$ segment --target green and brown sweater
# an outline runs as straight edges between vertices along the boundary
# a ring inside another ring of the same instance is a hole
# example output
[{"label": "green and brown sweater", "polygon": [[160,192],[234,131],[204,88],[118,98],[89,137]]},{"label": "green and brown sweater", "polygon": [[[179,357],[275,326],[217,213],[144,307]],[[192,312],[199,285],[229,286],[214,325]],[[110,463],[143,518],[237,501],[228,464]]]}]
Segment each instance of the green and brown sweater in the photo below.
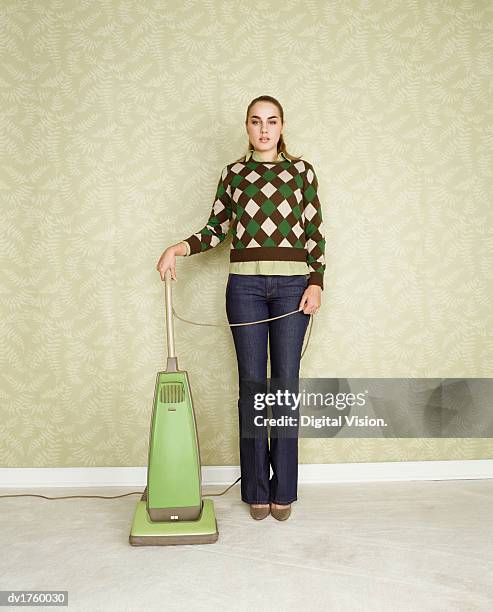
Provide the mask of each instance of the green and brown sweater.
[{"label": "green and brown sweater", "polygon": [[230,230],[232,235],[229,262],[290,262],[294,265],[303,266],[304,270],[293,273],[310,273],[309,284],[319,285],[323,290],[323,277],[325,270],[325,239],[321,208],[318,196],[318,182],[313,166],[305,160],[290,160],[280,154],[276,161],[269,162],[261,161],[251,150],[244,161],[232,162],[223,168],[217,187],[215,199],[209,219],[204,227],[183,241],[188,245],[187,254],[191,255],[208,250],[224,241]]}]

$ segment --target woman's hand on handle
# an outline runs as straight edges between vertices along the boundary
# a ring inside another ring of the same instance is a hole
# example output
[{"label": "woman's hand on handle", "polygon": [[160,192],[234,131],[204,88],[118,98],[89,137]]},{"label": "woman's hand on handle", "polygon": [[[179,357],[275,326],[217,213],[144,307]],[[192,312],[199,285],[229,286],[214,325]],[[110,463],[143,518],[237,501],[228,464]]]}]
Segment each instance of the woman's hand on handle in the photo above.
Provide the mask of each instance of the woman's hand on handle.
[{"label": "woman's hand on handle", "polygon": [[321,303],[321,296],[322,290],[320,286],[316,285],[309,285],[305,290],[301,299],[299,307],[299,310],[303,310],[304,314],[315,314],[319,311]]},{"label": "woman's hand on handle", "polygon": [[156,268],[160,274],[162,282],[164,281],[166,270],[170,270],[172,280],[177,280],[176,273],[176,255],[183,256],[186,254],[186,246],[182,243],[177,243],[167,248],[162,254],[156,266]]}]

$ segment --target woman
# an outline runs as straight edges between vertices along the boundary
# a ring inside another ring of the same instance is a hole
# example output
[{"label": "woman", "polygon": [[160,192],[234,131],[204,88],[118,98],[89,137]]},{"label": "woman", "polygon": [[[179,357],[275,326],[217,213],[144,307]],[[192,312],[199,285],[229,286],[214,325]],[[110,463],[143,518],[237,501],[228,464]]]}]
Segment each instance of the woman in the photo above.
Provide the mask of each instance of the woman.
[{"label": "woman", "polygon": [[[270,449],[265,427],[257,427],[254,435],[245,433],[252,417],[260,414],[253,409],[253,388],[266,392],[267,366],[267,347],[269,343],[271,367],[271,394],[274,384],[297,391],[301,351],[309,317],[319,311],[325,266],[325,240],[321,209],[317,192],[317,177],[310,163],[287,153],[283,136],[284,116],[281,104],[271,96],[259,96],[248,105],[245,125],[249,140],[249,150],[245,156],[225,166],[221,173],[211,214],[204,228],[186,239],[167,248],[161,256],[156,268],[164,281],[165,271],[170,268],[172,280],[176,280],[176,257],[196,254],[215,247],[225,239],[230,229],[232,234],[229,275],[226,290],[226,309],[229,323],[242,323],[275,317],[297,309],[296,313],[275,320],[252,325],[231,327],[238,362],[241,484],[241,499],[250,505],[251,516],[256,520],[263,519],[270,513],[279,520],[288,519],[292,502],[297,499],[298,461],[298,427],[283,429],[271,427]],[[281,414],[282,406],[274,405],[271,412],[274,418]],[[290,409],[290,415],[298,417],[298,412]],[[271,463],[274,476],[269,480]]]}]

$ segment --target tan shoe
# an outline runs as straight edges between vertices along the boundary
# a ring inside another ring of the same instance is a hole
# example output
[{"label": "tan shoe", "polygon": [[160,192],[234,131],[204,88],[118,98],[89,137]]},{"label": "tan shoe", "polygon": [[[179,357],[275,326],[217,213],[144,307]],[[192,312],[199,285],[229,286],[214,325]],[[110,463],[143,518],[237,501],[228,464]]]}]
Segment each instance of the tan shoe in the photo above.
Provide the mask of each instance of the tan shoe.
[{"label": "tan shoe", "polygon": [[291,513],[291,504],[285,508],[276,508],[272,506],[272,504],[271,503],[270,511],[273,517],[278,520],[281,521],[288,519]]},{"label": "tan shoe", "polygon": [[260,520],[264,519],[269,515],[270,511],[270,506],[268,505],[265,507],[256,507],[250,504],[250,513],[252,517],[256,520]]}]

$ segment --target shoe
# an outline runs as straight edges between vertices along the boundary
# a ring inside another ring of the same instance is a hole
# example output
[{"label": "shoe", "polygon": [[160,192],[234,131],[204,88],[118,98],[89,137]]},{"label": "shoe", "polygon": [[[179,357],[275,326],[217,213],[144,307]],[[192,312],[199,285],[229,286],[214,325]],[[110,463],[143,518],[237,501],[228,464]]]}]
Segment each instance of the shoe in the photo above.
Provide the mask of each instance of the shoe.
[{"label": "shoe", "polygon": [[271,504],[270,511],[270,512],[274,518],[280,521],[282,521],[288,519],[291,513],[291,503],[288,507],[284,508],[274,508]]},{"label": "shoe", "polygon": [[250,505],[250,513],[252,517],[256,520],[260,520],[264,519],[268,516],[270,512],[270,508],[269,506],[263,507],[255,507],[252,505]]}]

